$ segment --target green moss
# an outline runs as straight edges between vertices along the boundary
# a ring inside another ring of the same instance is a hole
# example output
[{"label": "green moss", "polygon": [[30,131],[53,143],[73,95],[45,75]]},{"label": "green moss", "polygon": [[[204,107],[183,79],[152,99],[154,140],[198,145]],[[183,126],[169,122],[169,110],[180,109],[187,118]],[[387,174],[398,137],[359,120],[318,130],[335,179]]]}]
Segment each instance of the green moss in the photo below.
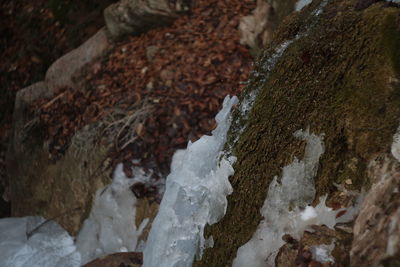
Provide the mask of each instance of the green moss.
[{"label": "green moss", "polygon": [[396,72],[397,76],[400,76],[400,49],[399,51],[400,43],[400,14],[392,14],[386,17],[386,24],[388,28],[384,29],[383,37],[384,35],[382,47],[384,47],[388,57],[392,60],[393,67]]},{"label": "green moss", "polygon": [[[318,197],[336,190],[335,183],[351,179],[353,184],[348,187],[355,190],[369,185],[366,171],[369,160],[388,151],[395,131],[399,123],[400,111],[400,94],[389,82],[398,71],[399,54],[396,49],[400,46],[397,38],[391,38],[398,31],[394,27],[394,18],[398,18],[400,11],[395,8],[384,8],[382,4],[376,4],[361,12],[355,12],[351,2],[342,0],[329,4],[324,14],[307,36],[299,39],[291,45],[275,67],[266,82],[261,81],[265,74],[261,67],[266,57],[273,51],[273,47],[268,48],[258,64],[261,77],[252,76],[247,92],[261,85],[262,89],[249,116],[248,126],[233,149],[238,159],[235,165],[235,174],[230,180],[235,192],[228,197],[228,206],[226,215],[219,223],[207,228],[206,233],[213,236],[215,243],[214,249],[206,250],[202,260],[195,263],[195,266],[230,266],[238,248],[251,238],[262,218],[259,211],[264,202],[269,184],[275,175],[281,175],[281,169],[292,161],[295,155],[301,159],[305,144],[292,137],[296,130],[309,128],[312,132],[320,135],[324,134],[325,152],[320,161],[320,167],[315,181]],[[294,29],[304,29],[308,19],[300,19],[303,15],[296,14],[288,20],[288,24],[295,23]],[[275,35],[277,39],[294,34],[293,28],[282,26]],[[238,125],[234,127],[229,139],[230,145]],[[243,123],[243,119],[237,114],[239,124]]]}]

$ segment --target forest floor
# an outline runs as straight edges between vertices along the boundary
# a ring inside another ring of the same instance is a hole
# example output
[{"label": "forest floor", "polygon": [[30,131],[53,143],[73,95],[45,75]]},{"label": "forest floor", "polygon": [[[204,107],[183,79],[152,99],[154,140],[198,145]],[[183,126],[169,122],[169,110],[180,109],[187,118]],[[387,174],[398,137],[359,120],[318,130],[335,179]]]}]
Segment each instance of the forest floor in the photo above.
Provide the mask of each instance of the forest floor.
[{"label": "forest floor", "polygon": [[[36,82],[43,80],[48,67],[57,59],[78,46],[104,26],[103,9],[116,0],[101,0],[95,1],[85,0],[81,1],[61,0],[5,0],[0,2],[0,123],[0,197],[6,184],[5,157],[12,126],[12,117],[15,95],[17,91]],[[9,216],[9,205],[0,198],[0,217]]]},{"label": "forest floor", "polygon": [[[250,14],[255,7],[255,1],[223,0],[194,0],[190,14],[179,17],[171,26],[152,30],[139,36],[130,36],[117,43],[109,54],[82,74],[82,88],[61,88],[53,99],[41,100],[37,104],[50,144],[49,153],[56,159],[62,156],[74,134],[88,124],[100,121],[109,117],[126,121],[137,110],[143,110],[143,116],[135,122],[135,127],[120,127],[114,148],[110,152],[112,166],[123,161],[128,177],[132,160],[140,158],[142,165],[164,176],[169,172],[169,166],[174,150],[186,147],[188,141],[194,141],[204,134],[209,134],[215,126],[214,117],[220,108],[222,101],[227,94],[239,94],[242,89],[252,67],[253,60],[247,48],[241,45],[238,27],[241,17]],[[89,0],[80,2],[56,0],[34,1],[4,1],[0,6],[0,33],[2,37],[0,45],[0,85],[2,97],[0,101],[1,115],[0,119],[1,159],[3,163],[11,128],[13,103],[16,91],[44,78],[47,68],[58,58],[79,45],[103,26],[102,10],[113,1],[97,1],[95,6]],[[3,180],[5,176],[5,166],[1,164]]]}]

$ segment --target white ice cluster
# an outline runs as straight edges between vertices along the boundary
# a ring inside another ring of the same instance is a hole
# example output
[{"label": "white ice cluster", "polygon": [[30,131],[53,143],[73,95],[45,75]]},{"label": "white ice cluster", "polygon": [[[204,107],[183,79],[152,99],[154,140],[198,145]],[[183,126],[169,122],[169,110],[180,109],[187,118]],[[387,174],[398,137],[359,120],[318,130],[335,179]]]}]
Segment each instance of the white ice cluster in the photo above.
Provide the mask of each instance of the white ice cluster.
[{"label": "white ice cluster", "polygon": [[40,217],[6,218],[0,220],[0,250],[2,255],[0,259],[0,266],[38,266],[42,267],[69,266],[80,266],[100,256],[117,252],[132,251],[136,249],[138,238],[148,221],[146,218],[137,229],[135,223],[135,209],[136,199],[129,187],[136,182],[149,182],[149,177],[137,167],[134,171],[134,178],[128,179],[123,172],[122,165],[118,165],[114,173],[113,183],[97,191],[94,203],[89,216],[85,221],[75,243],[70,235],[60,225],[50,220],[35,230],[31,237],[29,233],[45,220]]},{"label": "white ice cluster", "polygon": [[322,263],[329,262],[334,262],[334,259],[331,254],[335,246],[334,242],[330,243],[332,244],[326,245],[324,244],[316,246],[311,246],[311,250],[313,257],[313,259],[317,261]]},{"label": "white ice cluster", "polygon": [[399,126],[396,132],[393,137],[393,142],[391,148],[391,152],[394,157],[399,161],[400,161],[400,126]]},{"label": "white ice cluster", "polygon": [[149,220],[144,220],[137,229],[135,224],[136,202],[136,198],[130,190],[130,186],[136,182],[148,179],[143,172],[136,172],[134,179],[129,179],[124,175],[122,164],[117,166],[114,175],[113,182],[104,188],[97,191],[94,203],[89,216],[84,222],[83,226],[77,238],[76,246],[82,257],[83,264],[100,256],[118,252],[135,251],[139,236]]},{"label": "white ice cluster", "polygon": [[54,222],[50,221],[44,224],[39,228],[36,227],[46,220],[41,217],[33,217],[13,218],[0,219],[0,250],[1,254],[0,261],[0,266],[25,267],[39,266],[42,267],[53,267],[57,266],[76,267],[80,266],[81,260],[81,256],[76,250],[73,239],[69,235],[61,226]]},{"label": "white ice cluster", "polygon": [[226,141],[226,137],[230,124],[230,114],[232,107],[238,102],[237,98],[227,96],[224,101],[222,110],[216,115],[217,127],[210,136],[205,136],[193,143],[189,143],[186,150],[177,152],[173,159],[171,172],[166,181],[166,190],[160,206],[160,210],[153,223],[144,252],[144,266],[149,267],[167,266],[172,267],[177,266],[181,267],[191,266],[196,255],[200,257],[204,248],[212,245],[212,241],[204,239],[203,235],[206,224],[215,224],[226,213],[227,201],[226,196],[232,192],[232,188],[227,177],[233,174],[232,162],[236,159],[232,158],[226,159],[222,154],[223,147]]},{"label": "white ice cluster", "polygon": [[251,240],[238,249],[233,265],[235,267],[245,266],[249,267],[274,266],[275,259],[280,247],[285,244],[281,237],[285,234],[289,234],[295,238],[299,239],[308,225],[315,224],[324,224],[332,228],[335,224],[336,212],[325,206],[325,198],[320,198],[320,204],[314,208],[308,205],[313,201],[315,195],[314,178],[317,172],[319,159],[324,152],[323,137],[312,134],[308,131],[300,131],[295,132],[294,136],[307,142],[303,160],[294,159],[292,163],[284,167],[281,178],[275,177],[269,187],[267,197],[261,210],[261,213],[264,218],[259,225]]},{"label": "white ice cluster", "polygon": [[295,5],[295,11],[299,11],[303,9],[306,6],[312,3],[312,0],[298,0]]}]

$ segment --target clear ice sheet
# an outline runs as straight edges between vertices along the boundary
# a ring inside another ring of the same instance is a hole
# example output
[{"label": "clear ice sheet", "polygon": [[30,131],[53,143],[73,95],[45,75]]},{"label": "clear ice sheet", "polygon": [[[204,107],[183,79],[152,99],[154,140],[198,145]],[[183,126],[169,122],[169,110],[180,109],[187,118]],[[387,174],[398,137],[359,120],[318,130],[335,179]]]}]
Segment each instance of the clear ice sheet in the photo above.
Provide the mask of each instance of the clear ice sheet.
[{"label": "clear ice sheet", "polygon": [[27,234],[40,224],[46,220],[41,217],[31,217],[11,218],[0,219],[0,249],[1,253],[0,262],[0,266],[27,267],[49,267],[62,266],[75,267],[80,266],[81,260],[80,254],[76,250],[72,237],[59,225],[55,222],[51,221],[44,224],[28,238]]},{"label": "clear ice sheet", "polygon": [[299,11],[303,9],[306,6],[312,3],[312,0],[298,0],[296,3],[295,7],[295,11]]},{"label": "clear ice sheet", "polygon": [[129,187],[138,181],[144,182],[149,179],[141,169],[135,169],[134,178],[129,179],[124,175],[122,164],[119,164],[114,173],[113,182],[104,188],[97,191],[94,203],[89,216],[85,221],[81,230],[77,237],[76,245],[82,257],[82,264],[86,263],[100,256],[118,252],[135,251],[139,237],[148,220],[144,220],[141,225],[137,228],[135,224],[136,206],[136,198]]},{"label": "clear ice sheet", "polygon": [[144,267],[157,267],[161,266],[176,267],[191,266],[196,255],[200,258],[204,248],[212,244],[212,240],[205,240],[203,236],[206,224],[214,224],[226,213],[227,201],[226,196],[232,192],[232,188],[227,178],[234,173],[231,165],[235,161],[233,157],[227,159],[222,154],[223,147],[226,141],[226,137],[230,124],[230,113],[232,108],[238,101],[236,97],[227,96],[224,101],[222,110],[216,115],[217,127],[210,136],[204,136],[194,143],[189,143],[186,150],[177,152],[173,158],[171,172],[166,181],[166,190],[160,206],[159,212],[154,221],[144,251]]}]

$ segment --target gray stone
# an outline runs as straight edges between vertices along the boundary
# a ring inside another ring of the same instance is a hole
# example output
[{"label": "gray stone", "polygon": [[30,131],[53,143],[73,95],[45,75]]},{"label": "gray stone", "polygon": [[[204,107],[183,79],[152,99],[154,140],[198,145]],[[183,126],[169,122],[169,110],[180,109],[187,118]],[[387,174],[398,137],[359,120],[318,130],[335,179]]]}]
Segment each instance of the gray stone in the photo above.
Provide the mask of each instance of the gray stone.
[{"label": "gray stone", "polygon": [[111,44],[106,37],[106,30],[103,28],[85,42],[82,45],[63,56],[54,62],[47,71],[45,78],[48,87],[53,91],[63,87],[73,87],[77,84],[74,83],[74,77],[80,74],[84,67],[98,59],[109,49]]},{"label": "gray stone", "polygon": [[104,17],[109,35],[112,39],[116,39],[127,34],[140,34],[154,28],[169,25],[180,13],[188,11],[189,4],[187,0],[177,0],[175,5],[171,5],[170,1],[164,0],[122,0],[106,8],[104,12]]},{"label": "gray stone", "polygon": [[298,1],[292,0],[285,1],[265,0],[257,0],[257,6],[250,15],[242,17],[239,24],[240,42],[241,44],[249,46],[253,55],[258,56],[262,49],[271,41],[274,30],[279,26],[283,19],[294,11],[295,3]]}]

